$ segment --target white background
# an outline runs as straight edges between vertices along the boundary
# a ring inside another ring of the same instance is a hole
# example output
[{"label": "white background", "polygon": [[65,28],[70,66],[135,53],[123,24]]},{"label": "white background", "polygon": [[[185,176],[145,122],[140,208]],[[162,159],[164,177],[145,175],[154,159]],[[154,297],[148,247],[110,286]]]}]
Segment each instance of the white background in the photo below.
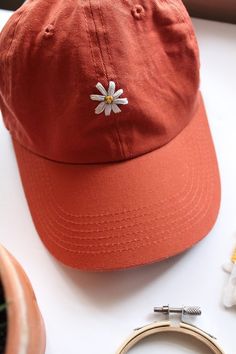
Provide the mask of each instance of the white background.
[{"label": "white background", "polygon": [[[220,213],[216,224],[209,236],[192,249],[184,254],[161,263],[137,269],[102,274],[81,272],[69,269],[57,263],[48,253],[42,244],[34,228],[23,191],[10,138],[0,121],[0,241],[22,264],[32,283],[45,321],[47,334],[47,354],[113,354],[122,341],[130,334],[132,329],[157,319],[152,313],[152,307],[160,304],[185,305],[201,305],[204,314],[193,323],[215,335],[227,354],[236,354],[236,309],[226,310],[222,304],[222,291],[228,278],[221,268],[222,264],[228,260],[236,241],[236,66],[236,26],[227,24],[193,19],[200,47],[202,68],[202,88],[219,162],[222,185],[222,201]],[[207,353],[192,346],[190,341],[186,343],[186,349],[181,348],[179,340],[175,346],[172,338],[166,337],[159,342],[149,341],[146,346],[141,345],[131,353]],[[0,10],[0,25],[1,28],[11,13]]]}]

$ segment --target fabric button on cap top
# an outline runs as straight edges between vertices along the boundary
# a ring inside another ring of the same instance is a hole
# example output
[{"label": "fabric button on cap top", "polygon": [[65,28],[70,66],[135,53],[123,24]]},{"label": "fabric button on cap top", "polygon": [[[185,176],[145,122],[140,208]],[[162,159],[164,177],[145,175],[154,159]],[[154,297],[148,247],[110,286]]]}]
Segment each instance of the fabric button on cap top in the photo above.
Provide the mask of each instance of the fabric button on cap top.
[{"label": "fabric button on cap top", "polygon": [[5,124],[12,137],[22,181],[34,223],[43,242],[51,253],[60,261],[72,267],[89,270],[111,270],[131,267],[161,260],[184,251],[208,234],[216,219],[220,202],[220,184],[216,158],[202,97],[199,91],[199,56],[197,43],[190,20],[181,0],[155,0],[141,1],[132,7],[128,1],[117,0],[115,5],[109,0],[70,1],[49,0],[27,1],[12,16],[0,34],[0,105]]}]

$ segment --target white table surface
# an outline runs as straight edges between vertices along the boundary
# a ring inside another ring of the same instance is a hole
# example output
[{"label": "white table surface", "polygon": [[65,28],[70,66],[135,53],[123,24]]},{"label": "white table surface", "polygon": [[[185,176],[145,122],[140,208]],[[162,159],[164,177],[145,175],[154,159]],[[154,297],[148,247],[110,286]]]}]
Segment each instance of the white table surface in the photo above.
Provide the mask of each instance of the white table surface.
[{"label": "white table surface", "polygon": [[[132,329],[156,319],[152,312],[153,306],[161,304],[185,305],[192,304],[201,305],[204,314],[193,323],[216,336],[227,354],[235,354],[236,309],[226,310],[222,304],[222,290],[229,276],[221,270],[221,265],[229,258],[236,241],[236,78],[236,26],[227,24],[193,19],[201,49],[202,77],[201,85],[218,156],[222,185],[222,201],[220,213],[216,224],[209,236],[189,251],[179,256],[161,263],[132,270],[109,273],[87,273],[69,269],[57,263],[49,254],[42,244],[34,228],[23,191],[10,138],[1,121],[0,126],[0,241],[22,264],[32,283],[45,321],[47,334],[47,354],[113,354],[122,341],[130,333]],[[131,353],[156,353],[158,348],[160,353],[209,353],[188,342],[185,350],[180,346],[181,342],[177,340],[177,347],[169,337],[163,337],[160,342],[148,341],[146,346],[140,345]],[[0,10],[0,26],[1,28],[11,13]]]}]

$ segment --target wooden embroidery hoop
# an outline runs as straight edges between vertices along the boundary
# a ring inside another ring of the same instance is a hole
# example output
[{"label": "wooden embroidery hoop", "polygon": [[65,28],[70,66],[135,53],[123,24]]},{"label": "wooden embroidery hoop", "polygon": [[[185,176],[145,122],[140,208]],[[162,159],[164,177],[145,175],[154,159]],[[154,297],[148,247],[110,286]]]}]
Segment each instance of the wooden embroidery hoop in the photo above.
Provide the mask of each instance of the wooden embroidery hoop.
[{"label": "wooden embroidery hoop", "polygon": [[[128,338],[118,350],[115,354],[125,354],[139,342],[150,335],[164,333],[177,333],[189,336],[194,339],[202,343],[215,354],[225,354],[224,352],[216,342],[216,338],[207,333],[193,325],[186,323],[181,320],[178,324],[174,323],[170,321],[164,321],[156,322],[134,330],[133,334]],[[169,315],[171,311],[176,313],[177,312],[167,306],[163,306],[162,308],[157,308],[160,310],[155,312],[161,312],[165,313]],[[179,313],[182,311],[182,315],[184,314],[183,311],[188,308],[184,308],[180,309],[177,309]],[[196,313],[191,313],[191,315],[196,315]],[[201,312],[197,314],[198,316]]]}]

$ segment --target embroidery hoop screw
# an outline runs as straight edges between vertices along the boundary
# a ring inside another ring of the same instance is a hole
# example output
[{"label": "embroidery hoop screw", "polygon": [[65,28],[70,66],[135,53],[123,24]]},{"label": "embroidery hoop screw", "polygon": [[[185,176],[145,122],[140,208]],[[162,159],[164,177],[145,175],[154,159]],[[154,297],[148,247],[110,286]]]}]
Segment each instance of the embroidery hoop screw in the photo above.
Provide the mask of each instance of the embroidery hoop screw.
[{"label": "embroidery hoop screw", "polygon": [[179,308],[175,307],[171,307],[168,305],[160,307],[154,307],[154,312],[158,313],[162,313],[168,315],[168,317],[173,313],[177,314],[181,314],[181,318],[182,320],[183,316],[200,316],[202,312],[201,311],[200,307],[196,306],[186,306]]}]

